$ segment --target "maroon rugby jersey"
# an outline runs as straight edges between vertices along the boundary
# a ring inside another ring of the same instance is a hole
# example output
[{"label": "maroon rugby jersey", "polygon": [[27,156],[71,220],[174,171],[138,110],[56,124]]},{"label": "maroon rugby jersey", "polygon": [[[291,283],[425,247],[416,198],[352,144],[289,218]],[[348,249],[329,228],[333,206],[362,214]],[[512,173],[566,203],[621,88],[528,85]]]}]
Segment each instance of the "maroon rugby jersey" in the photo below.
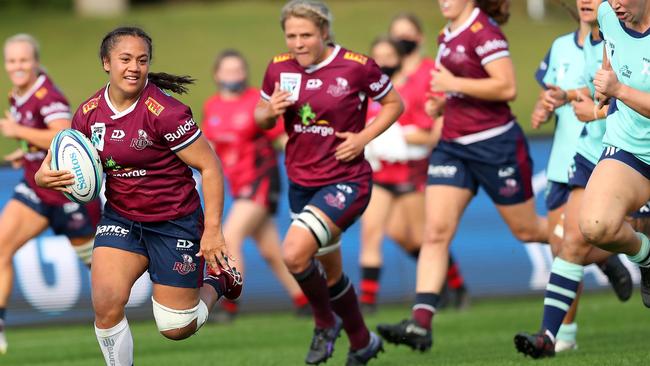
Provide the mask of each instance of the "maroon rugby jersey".
[{"label": "maroon rugby jersey", "polygon": [[[470,17],[464,24],[452,32],[447,25],[438,37],[439,48],[437,58],[441,64],[457,77],[480,79],[489,77],[484,67],[490,62],[503,57],[509,57],[509,51],[508,42],[495,21],[482,12],[479,8],[475,8]],[[447,98],[444,110],[444,125],[441,136],[445,140],[450,140],[507,124],[514,119],[507,102],[493,102],[479,99],[456,93],[447,93]]]},{"label": "maroon rugby jersey", "polygon": [[225,176],[227,177],[231,190],[234,194],[244,187],[253,183],[258,179],[277,167],[277,160],[276,153],[272,145],[273,140],[282,134],[283,130],[280,124],[270,130],[263,130],[256,125],[254,118],[254,109],[259,100],[259,91],[255,88],[248,88],[243,94],[236,99],[224,99],[218,94],[214,95],[205,102],[204,106],[203,121],[201,127],[204,134],[214,144],[217,154],[221,160]]},{"label": "maroon rugby jersey", "polygon": [[[46,74],[41,74],[28,92],[21,96],[10,94],[10,112],[17,123],[24,126],[37,129],[47,129],[49,122],[62,119],[70,120],[71,114],[67,100],[51,81]],[[37,187],[34,177],[47,153],[47,149],[42,149],[32,144],[25,142],[23,147],[26,151],[23,160],[24,178],[29,186],[44,203],[51,205],[61,205],[70,202],[62,193],[49,189]]]},{"label": "maroon rugby jersey", "polygon": [[152,83],[148,83],[137,102],[126,110],[119,112],[115,109],[108,98],[108,86],[101,89],[95,95],[80,106],[73,119],[72,126],[86,135],[97,149],[106,173],[106,193],[107,203],[122,216],[135,221],[148,222],[169,220],[190,214],[201,204],[190,169],[176,154],[199,138],[201,134],[189,108],[164,92]]},{"label": "maroon rugby jersey", "polygon": [[262,98],[268,101],[273,92],[275,82],[280,83],[282,90],[291,90],[296,100],[284,115],[285,130],[289,137],[287,145],[285,162],[289,179],[293,182],[306,187],[322,186],[338,182],[357,182],[370,178],[371,170],[362,153],[350,162],[342,162],[335,159],[335,149],[343,140],[336,137],[334,132],[360,132],[365,125],[368,98],[378,100],[385,96],[392,87],[389,76],[383,74],[372,58],[345,49],[336,44],[330,56],[320,63],[306,68],[301,67],[291,54],[282,54],[273,58],[266,71],[261,92]]}]

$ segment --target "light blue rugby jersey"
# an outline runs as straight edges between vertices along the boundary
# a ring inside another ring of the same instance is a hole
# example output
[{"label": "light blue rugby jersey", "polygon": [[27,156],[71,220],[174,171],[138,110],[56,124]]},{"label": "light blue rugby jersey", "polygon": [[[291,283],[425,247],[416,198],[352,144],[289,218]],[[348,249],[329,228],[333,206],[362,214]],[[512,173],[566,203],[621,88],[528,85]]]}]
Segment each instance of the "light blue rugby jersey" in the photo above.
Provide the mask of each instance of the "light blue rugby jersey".
[{"label": "light blue rugby jersey", "polygon": [[[584,62],[583,50],[578,43],[578,31],[558,37],[554,42],[537,71],[535,77],[542,87],[546,89],[546,84],[553,84],[565,90],[580,88],[585,86],[583,78]],[[577,142],[584,126],[576,117],[570,104],[567,104],[555,110],[556,124],[552,148],[547,169],[548,180],[567,184],[569,169],[575,154]]]},{"label": "light blue rugby jersey", "polygon": [[[603,2],[598,9],[598,19],[600,30],[604,37],[607,56],[619,81],[625,85],[644,92],[650,92],[650,29],[643,34],[627,28],[620,22],[608,2]],[[605,145],[620,148],[634,155],[645,163],[650,165],[650,119],[643,116],[632,109],[617,99],[614,106],[610,108],[610,113],[607,118],[605,135],[603,141]]]},{"label": "light blue rugby jersey", "polygon": [[[576,152],[581,155],[595,165],[600,158],[603,148],[602,142],[605,131],[605,119],[600,119],[583,124],[584,126],[578,142]],[[594,97],[595,89],[593,82],[596,73],[601,67],[603,59],[603,49],[604,43],[602,40],[594,41],[590,32],[585,39],[583,49],[585,66],[583,75],[585,84],[590,89],[590,96]]]}]

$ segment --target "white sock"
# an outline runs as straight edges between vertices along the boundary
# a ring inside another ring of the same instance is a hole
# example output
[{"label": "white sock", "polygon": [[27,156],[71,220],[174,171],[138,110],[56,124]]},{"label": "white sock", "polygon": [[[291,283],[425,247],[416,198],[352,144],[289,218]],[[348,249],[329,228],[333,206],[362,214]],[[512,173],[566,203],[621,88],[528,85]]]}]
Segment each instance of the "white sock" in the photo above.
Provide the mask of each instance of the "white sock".
[{"label": "white sock", "polygon": [[133,366],[133,340],[126,317],[112,328],[106,329],[99,329],[95,324],[95,333],[106,362],[106,365],[113,366]]}]

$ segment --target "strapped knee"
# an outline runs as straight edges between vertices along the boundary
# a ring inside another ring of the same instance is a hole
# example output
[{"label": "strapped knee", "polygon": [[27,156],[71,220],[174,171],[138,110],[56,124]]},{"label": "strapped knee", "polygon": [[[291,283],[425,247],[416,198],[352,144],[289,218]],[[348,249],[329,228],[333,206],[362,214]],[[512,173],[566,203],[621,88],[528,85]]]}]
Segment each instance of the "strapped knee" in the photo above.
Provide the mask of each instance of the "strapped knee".
[{"label": "strapped knee", "polygon": [[209,312],[206,304],[201,299],[194,308],[183,310],[177,310],[166,307],[160,304],[152,297],[153,311],[154,317],[157,327],[160,332],[184,328],[190,324],[196,319],[197,323],[196,332],[206,322]]},{"label": "strapped knee", "polygon": [[332,244],[332,233],[324,218],[320,214],[320,213],[306,206],[300,214],[295,215],[294,219],[291,224],[304,228],[311,232],[315,239],[319,247],[317,255],[321,255],[329,253],[337,249],[340,245],[340,240]]}]

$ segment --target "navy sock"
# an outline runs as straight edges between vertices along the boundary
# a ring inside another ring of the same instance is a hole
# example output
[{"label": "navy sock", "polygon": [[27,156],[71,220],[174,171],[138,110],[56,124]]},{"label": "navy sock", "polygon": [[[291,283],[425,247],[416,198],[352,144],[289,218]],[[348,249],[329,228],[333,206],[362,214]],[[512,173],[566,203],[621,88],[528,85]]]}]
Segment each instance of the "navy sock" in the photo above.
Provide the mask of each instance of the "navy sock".
[{"label": "navy sock", "polygon": [[542,328],[554,341],[563,320],[575,299],[578,288],[583,276],[583,266],[581,265],[568,262],[556,256],[552,265],[550,278],[546,288],[544,303],[544,312],[542,324]]},{"label": "navy sock", "polygon": [[6,308],[2,307],[0,307],[0,320],[3,320],[4,322],[6,313]]}]

